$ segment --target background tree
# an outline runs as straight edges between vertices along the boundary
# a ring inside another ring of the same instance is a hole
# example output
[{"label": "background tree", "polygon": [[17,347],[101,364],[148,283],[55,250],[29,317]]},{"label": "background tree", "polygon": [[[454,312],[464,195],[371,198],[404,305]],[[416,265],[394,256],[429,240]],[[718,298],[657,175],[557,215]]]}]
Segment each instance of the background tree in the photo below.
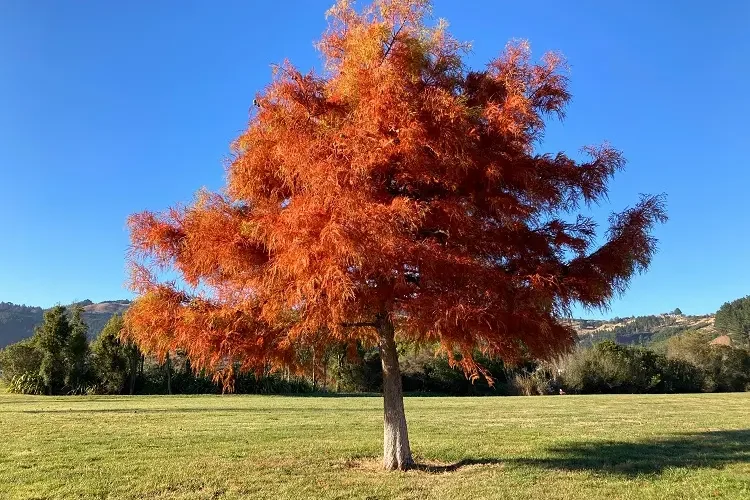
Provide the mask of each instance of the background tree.
[{"label": "background tree", "polygon": [[730,336],[735,345],[750,349],[750,296],[748,296],[734,301],[723,304],[716,314],[715,323],[716,329]]},{"label": "background tree", "polygon": [[23,375],[38,376],[42,358],[42,354],[37,347],[35,340],[30,338],[10,345],[0,351],[0,371],[3,381],[9,384],[14,378]]},{"label": "background tree", "polygon": [[671,313],[674,315],[682,316],[683,314],[680,308],[675,308],[673,312]]},{"label": "background tree", "polygon": [[[563,153],[537,153],[547,116],[562,117],[569,98],[563,58],[549,53],[534,65],[526,42],[512,43],[480,72],[467,69],[462,60],[468,46],[452,39],[443,22],[428,24],[428,0],[381,0],[357,10],[344,0],[329,10],[329,26],[319,44],[326,72],[302,74],[288,62],[276,68],[272,83],[256,97],[247,130],[234,142],[227,189],[221,195],[201,191],[192,205],[157,214],[146,212],[131,216],[133,288],[139,296],[127,314],[126,336],[162,357],[171,350],[184,349],[195,368],[213,369],[230,386],[235,367],[259,372],[295,364],[295,351],[302,347],[320,352],[339,341],[355,347],[357,341],[379,347],[383,375],[385,468],[408,468],[412,462],[404,409],[396,337],[416,343],[437,341],[453,367],[460,367],[472,379],[492,376],[475,358],[475,352],[513,362],[524,357],[547,358],[572,345],[576,333],[560,321],[575,303],[599,308],[625,289],[632,275],[647,268],[656,247],[651,228],[666,218],[661,198],[644,196],[637,205],[611,217],[606,241],[596,249],[596,223],[575,210],[606,199],[610,179],[626,163],[620,152],[607,145],[585,148],[588,159],[579,161]],[[180,282],[159,281],[161,269],[177,271]]]},{"label": "background tree", "polygon": [[93,366],[100,383],[105,392],[118,394],[122,392],[128,379],[132,372],[130,368],[130,358],[127,345],[119,339],[124,324],[122,316],[114,315],[108,322],[98,337],[93,341],[91,346]]},{"label": "background tree", "polygon": [[715,335],[710,332],[696,331],[688,331],[667,340],[667,354],[669,358],[685,360],[700,369],[703,377],[703,390],[709,392],[720,391],[738,391],[747,390],[750,382],[750,353],[746,350],[723,345],[713,345],[709,342]]},{"label": "background tree", "polygon": [[34,341],[40,353],[41,357],[39,368],[39,374],[49,395],[57,392],[63,388],[65,378],[68,370],[65,354],[71,332],[71,328],[65,307],[58,305],[45,312],[43,323],[35,330]]},{"label": "background tree", "polygon": [[71,332],[65,350],[67,372],[65,378],[65,384],[73,390],[77,392],[81,390],[87,378],[88,372],[89,346],[87,337],[88,331],[88,327],[82,318],[83,308],[80,306],[74,306],[72,317],[70,321]]}]

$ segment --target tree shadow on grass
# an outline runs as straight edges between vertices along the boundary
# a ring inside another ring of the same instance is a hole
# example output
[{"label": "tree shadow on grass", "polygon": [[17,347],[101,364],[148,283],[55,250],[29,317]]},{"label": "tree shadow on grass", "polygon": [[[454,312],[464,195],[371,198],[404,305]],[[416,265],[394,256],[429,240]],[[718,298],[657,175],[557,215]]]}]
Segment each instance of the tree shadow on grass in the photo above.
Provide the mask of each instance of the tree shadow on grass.
[{"label": "tree shadow on grass", "polygon": [[720,468],[729,464],[750,463],[750,430],[726,430],[676,435],[655,440],[629,442],[619,441],[579,442],[548,448],[545,458],[509,458],[505,460],[494,458],[467,458],[451,464],[427,463],[417,463],[411,469],[434,474],[453,472],[469,466],[482,465],[517,465],[567,471],[585,471],[629,477],[659,474],[670,468]]},{"label": "tree shadow on grass", "polygon": [[499,465],[504,463],[507,461],[495,458],[467,458],[451,464],[415,463],[411,468],[411,470],[416,470],[428,473],[436,474],[453,472],[466,467],[477,465]]},{"label": "tree shadow on grass", "polygon": [[720,468],[729,464],[750,463],[750,430],[726,430],[700,433],[682,434],[656,440],[629,442],[610,441],[573,443],[547,449],[549,456],[544,458],[529,458],[511,459],[506,462],[555,470],[586,471],[625,476],[635,476],[647,474],[660,474],[665,470],[671,468]]}]

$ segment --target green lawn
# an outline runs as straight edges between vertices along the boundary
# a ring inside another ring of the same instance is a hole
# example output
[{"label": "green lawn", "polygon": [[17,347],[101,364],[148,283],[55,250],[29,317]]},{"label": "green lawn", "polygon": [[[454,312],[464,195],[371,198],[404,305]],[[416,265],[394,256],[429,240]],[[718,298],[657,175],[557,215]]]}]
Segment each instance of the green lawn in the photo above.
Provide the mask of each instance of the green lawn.
[{"label": "green lawn", "polygon": [[127,397],[40,397],[0,395],[0,498],[59,499],[65,498],[186,499],[402,498],[615,499],[750,498],[750,393],[664,396],[600,396],[457,398],[406,398],[412,448],[423,468],[406,472],[379,471],[382,433],[381,399],[373,397],[340,398],[259,396]]}]

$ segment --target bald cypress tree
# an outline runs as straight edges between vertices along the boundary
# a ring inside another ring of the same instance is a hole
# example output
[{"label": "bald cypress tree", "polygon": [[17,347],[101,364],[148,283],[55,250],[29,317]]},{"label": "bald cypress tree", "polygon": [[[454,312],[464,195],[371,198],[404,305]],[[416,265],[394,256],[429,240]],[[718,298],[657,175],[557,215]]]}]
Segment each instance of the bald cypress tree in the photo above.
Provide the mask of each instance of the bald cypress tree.
[{"label": "bald cypress tree", "polygon": [[[445,23],[430,23],[427,0],[377,0],[356,10],[348,0],[340,0],[329,12],[329,26],[319,44],[326,72],[304,74],[288,62],[277,67],[272,82],[257,96],[247,129],[234,141],[227,188],[219,193],[200,192],[194,203],[158,214],[146,212],[131,216],[133,288],[139,296],[126,315],[127,336],[164,359],[168,352],[183,348],[196,369],[210,369],[231,388],[235,368],[263,373],[288,367],[301,373],[298,352],[324,352],[330,345],[363,343],[381,350],[384,405],[384,467],[404,469],[413,464],[404,408],[397,342],[439,344],[451,363],[471,378],[493,378],[474,353],[512,361],[527,355],[548,359],[574,344],[575,332],[564,320],[574,303],[599,308],[625,290],[632,276],[648,267],[657,244],[650,231],[667,217],[661,197],[645,196],[632,207],[614,214],[604,240],[597,239],[597,225],[578,208],[606,200],[609,183],[625,163],[622,153],[607,144],[586,148],[587,159],[538,151],[548,117],[562,117],[570,97],[564,59],[551,52],[534,63],[527,43],[512,43],[483,69],[471,71],[464,62],[467,47],[450,36]],[[162,281],[164,268],[180,276],[179,281]]]}]

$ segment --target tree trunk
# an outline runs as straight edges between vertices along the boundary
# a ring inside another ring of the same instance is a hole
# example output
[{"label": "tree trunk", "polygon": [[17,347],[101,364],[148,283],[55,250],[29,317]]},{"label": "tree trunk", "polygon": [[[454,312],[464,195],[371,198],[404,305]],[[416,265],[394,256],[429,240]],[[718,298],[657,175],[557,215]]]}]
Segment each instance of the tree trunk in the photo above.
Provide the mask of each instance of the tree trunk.
[{"label": "tree trunk", "polygon": [[323,358],[323,371],[322,388],[324,392],[325,392],[327,388],[327,368],[329,360],[329,357],[327,353],[326,353]]},{"label": "tree trunk", "polygon": [[316,384],[316,365],[315,367],[316,359],[316,354],[315,349],[313,349],[312,356],[312,385],[314,390],[316,390],[317,389]]},{"label": "tree trunk", "polygon": [[340,383],[342,375],[343,367],[343,363],[345,355],[345,352],[344,354],[340,354],[337,356],[338,360],[338,369],[336,377],[336,392],[339,393],[340,391]]},{"label": "tree trunk", "polygon": [[169,395],[173,394],[172,393],[171,382],[171,362],[169,353],[167,353],[166,358],[166,363],[167,385],[167,390]]},{"label": "tree trunk", "polygon": [[129,369],[130,375],[129,394],[133,396],[134,392],[135,384],[137,376],[137,368],[138,360],[132,352],[129,357]]},{"label": "tree trunk", "polygon": [[383,374],[384,422],[384,469],[389,470],[405,470],[412,466],[413,462],[408,437],[407,426],[404,408],[402,384],[394,333],[394,327],[389,318],[385,317],[380,320],[378,329],[379,337],[379,345]]}]

